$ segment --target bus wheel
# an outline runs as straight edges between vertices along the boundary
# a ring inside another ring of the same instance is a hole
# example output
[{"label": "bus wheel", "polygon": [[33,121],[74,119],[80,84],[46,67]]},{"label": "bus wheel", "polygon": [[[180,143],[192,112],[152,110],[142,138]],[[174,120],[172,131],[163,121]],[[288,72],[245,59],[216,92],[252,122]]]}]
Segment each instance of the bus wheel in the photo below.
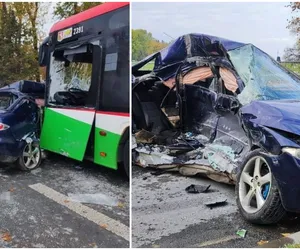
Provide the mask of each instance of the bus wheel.
[{"label": "bus wheel", "polygon": [[25,147],[24,147],[20,157],[19,158],[17,162],[18,168],[24,171],[29,171],[34,169],[38,167],[41,163],[42,157],[42,153],[40,147],[38,143],[26,143]]},{"label": "bus wheel", "polygon": [[123,154],[123,165],[125,173],[127,176],[128,178],[129,176],[129,140],[127,139],[124,145]]}]

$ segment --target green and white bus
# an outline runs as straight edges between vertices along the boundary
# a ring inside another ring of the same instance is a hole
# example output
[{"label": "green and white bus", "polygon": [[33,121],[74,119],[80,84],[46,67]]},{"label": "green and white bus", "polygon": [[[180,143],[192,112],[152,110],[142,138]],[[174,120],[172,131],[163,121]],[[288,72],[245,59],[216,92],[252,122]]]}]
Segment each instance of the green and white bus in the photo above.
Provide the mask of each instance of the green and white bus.
[{"label": "green and white bus", "polygon": [[40,47],[39,56],[39,65],[46,68],[46,87],[45,102],[40,140],[40,148],[78,160],[88,159],[99,165],[113,169],[117,169],[122,166],[127,174],[129,173],[129,126],[130,122],[129,111],[129,41],[130,37],[129,24],[129,3],[121,2],[105,3],[60,21],[51,28],[50,35],[45,39]]}]

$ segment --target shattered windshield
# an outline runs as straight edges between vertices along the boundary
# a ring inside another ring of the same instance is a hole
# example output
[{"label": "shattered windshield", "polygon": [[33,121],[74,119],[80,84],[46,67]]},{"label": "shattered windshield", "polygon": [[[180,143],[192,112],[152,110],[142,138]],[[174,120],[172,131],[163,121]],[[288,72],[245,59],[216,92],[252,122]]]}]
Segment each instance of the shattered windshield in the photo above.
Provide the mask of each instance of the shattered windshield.
[{"label": "shattered windshield", "polygon": [[300,100],[300,79],[293,75],[283,68],[275,61],[266,54],[254,46],[252,45],[246,45],[234,50],[229,51],[228,53],[233,64],[240,77],[241,77],[245,85],[244,90],[238,96],[239,101],[244,105],[249,103],[254,100],[269,100],[292,99]]},{"label": "shattered windshield", "polygon": [[9,93],[0,93],[0,111],[8,109],[13,103],[17,98],[18,97]]},{"label": "shattered windshield", "polygon": [[92,63],[86,62],[82,62],[78,61],[69,63],[64,60],[61,60],[61,58],[56,58],[52,55],[51,57],[50,72],[51,83],[49,91],[49,103],[57,103],[57,93],[61,93],[73,91],[80,92],[88,92],[91,84],[92,68]]}]

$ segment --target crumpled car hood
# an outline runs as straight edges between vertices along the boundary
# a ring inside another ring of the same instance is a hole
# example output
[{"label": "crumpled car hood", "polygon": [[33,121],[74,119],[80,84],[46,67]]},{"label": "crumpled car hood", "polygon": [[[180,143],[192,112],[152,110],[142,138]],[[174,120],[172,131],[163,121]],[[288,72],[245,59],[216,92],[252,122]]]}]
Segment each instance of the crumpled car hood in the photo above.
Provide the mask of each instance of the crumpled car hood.
[{"label": "crumpled car hood", "polygon": [[277,129],[295,134],[300,135],[300,100],[277,100],[275,101],[254,101],[247,105],[241,108],[241,113],[244,117],[248,117],[253,123],[271,128]]}]

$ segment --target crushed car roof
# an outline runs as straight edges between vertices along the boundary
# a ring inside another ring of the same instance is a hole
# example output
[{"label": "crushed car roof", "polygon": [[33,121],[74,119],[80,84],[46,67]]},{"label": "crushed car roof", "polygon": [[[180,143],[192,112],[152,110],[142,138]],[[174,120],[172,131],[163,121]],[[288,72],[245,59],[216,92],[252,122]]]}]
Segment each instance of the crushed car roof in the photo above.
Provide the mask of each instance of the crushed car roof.
[{"label": "crushed car roof", "polygon": [[218,51],[220,47],[226,52],[240,47],[246,45],[245,43],[238,42],[214,36],[204,34],[190,33],[179,37],[173,42],[168,46],[160,51],[150,55],[133,66],[132,69],[133,72],[137,70],[155,58],[155,70],[161,67],[164,65],[168,65],[176,63],[181,62],[187,58],[195,56],[212,56],[217,55]]}]

